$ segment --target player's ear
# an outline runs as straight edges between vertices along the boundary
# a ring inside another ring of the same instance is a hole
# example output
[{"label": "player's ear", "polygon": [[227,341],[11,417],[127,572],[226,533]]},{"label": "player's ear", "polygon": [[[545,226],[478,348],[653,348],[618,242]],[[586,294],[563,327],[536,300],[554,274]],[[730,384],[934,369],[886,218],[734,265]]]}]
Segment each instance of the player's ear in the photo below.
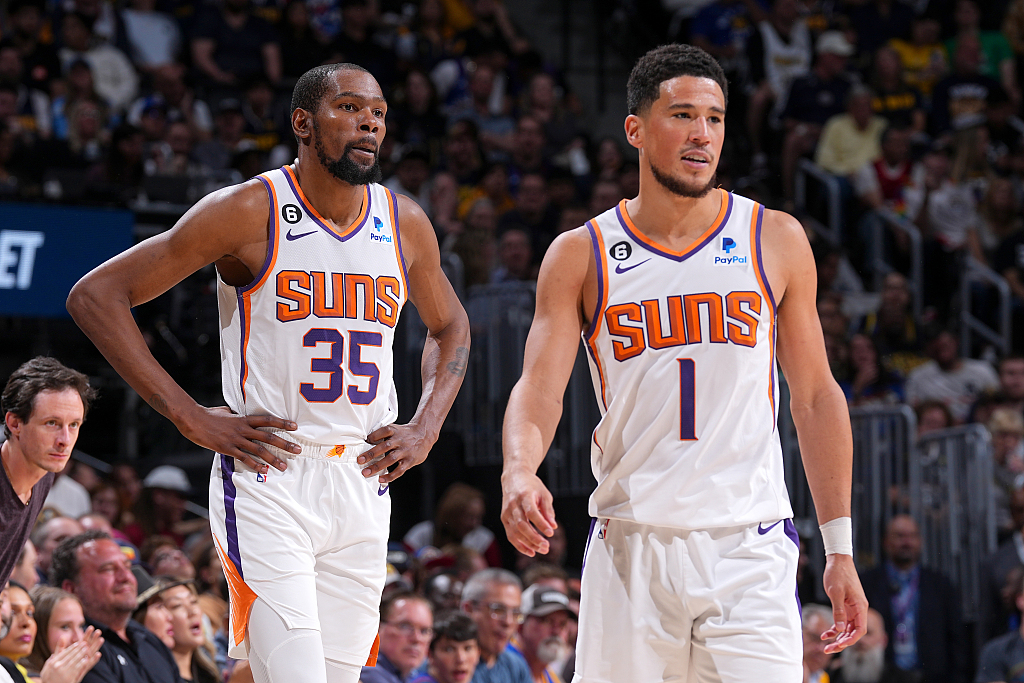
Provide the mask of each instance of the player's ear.
[{"label": "player's ear", "polygon": [[626,138],[629,144],[635,148],[642,149],[643,131],[643,120],[638,116],[634,114],[630,114],[625,118],[624,127]]},{"label": "player's ear", "polygon": [[294,135],[302,142],[307,143],[311,142],[312,132],[312,114],[301,108],[297,108],[292,112],[291,121]]}]

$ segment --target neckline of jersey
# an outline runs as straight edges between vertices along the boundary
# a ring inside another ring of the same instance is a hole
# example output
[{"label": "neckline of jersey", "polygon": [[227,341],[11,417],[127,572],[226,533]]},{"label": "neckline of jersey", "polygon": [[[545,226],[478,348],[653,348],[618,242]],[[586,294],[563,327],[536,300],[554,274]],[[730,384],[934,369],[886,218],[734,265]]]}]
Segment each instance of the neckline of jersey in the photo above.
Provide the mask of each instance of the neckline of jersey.
[{"label": "neckline of jersey", "polygon": [[324,230],[334,237],[344,242],[353,237],[364,225],[370,213],[371,196],[368,185],[364,185],[364,191],[360,213],[349,227],[341,231],[337,230],[330,225],[327,220],[320,215],[305,196],[292,169],[287,165],[282,167],[287,181],[296,198],[306,210],[310,217]]},{"label": "neckline of jersey", "polygon": [[726,224],[731,213],[733,202],[731,194],[723,189],[717,188],[722,194],[721,207],[715,220],[707,230],[685,250],[675,251],[667,248],[650,239],[635,226],[626,209],[626,199],[621,200],[615,209],[617,218],[625,231],[638,245],[656,254],[678,262],[684,261],[713,240]]}]

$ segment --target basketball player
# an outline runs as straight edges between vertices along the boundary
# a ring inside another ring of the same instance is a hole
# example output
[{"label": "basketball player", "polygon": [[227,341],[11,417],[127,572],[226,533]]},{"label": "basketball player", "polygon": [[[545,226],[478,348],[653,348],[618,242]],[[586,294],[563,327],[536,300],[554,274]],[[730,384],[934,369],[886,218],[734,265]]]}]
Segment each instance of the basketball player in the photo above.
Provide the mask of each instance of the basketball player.
[{"label": "basketball player", "polygon": [[546,552],[555,524],[551,496],[536,474],[558,423],[563,395],[583,332],[603,417],[593,435],[593,469],[598,483],[589,505],[595,521],[585,556],[575,681],[615,683],[801,681],[801,624],[795,584],[798,549],[776,427],[778,396],[776,352],[791,389],[793,415],[828,555],[823,584],[834,605],[835,626],[827,632],[829,652],[840,651],[864,634],[867,605],[853,564],[850,513],[852,440],[845,398],[829,372],[815,306],[815,266],[806,238],[797,220],[715,187],[715,171],[723,143],[728,86],[719,64],[704,51],[684,44],[657,48],[640,59],[629,78],[626,137],[640,153],[640,194],[558,238],[545,256],[538,285],[537,309],[527,344],[523,375],[511,395],[505,419],[502,518],[511,542],[526,555]]},{"label": "basketball player", "polygon": [[[379,186],[378,150],[385,133],[386,102],[375,79],[360,66],[335,64],[313,68],[299,79],[293,92],[291,121],[299,146],[296,163],[206,196],[169,231],[144,242],[95,269],[74,287],[67,304],[73,316],[118,372],[153,406],[194,442],[216,453],[211,484],[211,526],[231,590],[231,655],[248,658],[257,682],[354,683],[375,646],[390,518],[389,484],[427,456],[461,383],[469,350],[468,318],[440,267],[438,245],[429,221],[413,201]],[[220,310],[223,388],[228,407],[208,408],[196,404],[153,359],[129,309],[155,297],[211,261],[216,264]],[[392,352],[393,331],[406,298],[413,302],[429,331],[422,360],[423,395],[410,424],[397,425]]]}]

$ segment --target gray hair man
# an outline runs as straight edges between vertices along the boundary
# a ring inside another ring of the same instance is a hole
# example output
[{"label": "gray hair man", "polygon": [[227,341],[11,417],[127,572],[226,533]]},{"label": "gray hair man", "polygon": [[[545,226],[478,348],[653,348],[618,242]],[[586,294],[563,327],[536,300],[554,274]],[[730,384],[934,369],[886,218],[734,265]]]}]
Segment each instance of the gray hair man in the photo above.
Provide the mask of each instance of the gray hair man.
[{"label": "gray hair man", "polygon": [[465,584],[462,595],[462,608],[477,625],[480,659],[474,679],[479,683],[532,683],[532,677],[524,659],[507,649],[510,638],[524,619],[521,611],[522,587],[520,580],[515,574],[503,569],[489,568],[476,573]]}]

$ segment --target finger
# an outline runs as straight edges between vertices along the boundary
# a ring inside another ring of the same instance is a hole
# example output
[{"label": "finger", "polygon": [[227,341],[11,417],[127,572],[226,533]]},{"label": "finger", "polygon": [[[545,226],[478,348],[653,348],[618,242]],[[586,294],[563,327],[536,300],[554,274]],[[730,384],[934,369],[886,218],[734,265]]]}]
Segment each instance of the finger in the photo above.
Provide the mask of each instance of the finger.
[{"label": "finger", "polygon": [[847,617],[845,607],[846,594],[844,589],[839,589],[836,596],[829,596],[832,600],[833,606],[834,629],[839,632],[845,632]]},{"label": "finger", "polygon": [[295,454],[301,454],[301,447],[297,444],[272,433],[256,429],[250,433],[245,435],[245,438],[251,441],[260,441],[274,446],[282,450]]},{"label": "finger", "polygon": [[395,435],[395,429],[393,425],[387,425],[376,430],[367,436],[366,441],[373,444],[376,444],[385,439]]},{"label": "finger", "polygon": [[389,441],[385,440],[380,442],[370,449],[361,454],[357,459],[357,464],[368,464],[377,461],[385,456],[387,452],[394,449],[396,445]]},{"label": "finger", "polygon": [[383,473],[380,477],[380,482],[384,484],[390,484],[403,475],[406,471],[412,467],[412,463],[406,459],[401,459],[390,471]]},{"label": "finger", "polygon": [[530,521],[525,510],[521,509],[516,511],[514,516],[515,520],[514,528],[520,536],[533,550],[542,554],[546,554],[550,548],[547,539],[540,534]]},{"label": "finger", "polygon": [[270,415],[244,416],[249,425],[255,428],[260,427],[266,427],[278,429],[282,429],[288,431],[293,431],[297,429],[297,424],[292,421],[279,418]]},{"label": "finger", "polygon": [[374,462],[372,462],[361,471],[365,478],[375,476],[383,472],[386,474],[385,470],[390,466],[397,462],[401,457],[397,450],[393,450]]},{"label": "finger", "polygon": [[524,514],[526,518],[532,525],[535,529],[545,536],[550,537],[554,535],[554,529],[552,525],[548,520],[547,516],[543,513],[540,507],[535,508],[532,507],[528,508],[524,508]]},{"label": "finger", "polygon": [[247,467],[252,469],[261,474],[265,474],[269,469],[268,465],[262,462],[258,461],[251,455],[247,452],[237,448],[232,452],[228,453],[224,453],[237,460]]},{"label": "finger", "polygon": [[[246,439],[244,439],[237,444],[239,451],[252,457],[257,464],[253,467],[262,473],[266,473],[267,466],[271,466],[280,471],[284,471],[287,467],[285,460],[277,456],[259,442]],[[257,430],[256,434],[266,434]]]},{"label": "finger", "polygon": [[553,535],[553,530],[558,527],[555,517],[555,513],[553,507],[551,496],[542,496],[540,502],[540,511],[545,520],[552,530],[549,536]]}]

